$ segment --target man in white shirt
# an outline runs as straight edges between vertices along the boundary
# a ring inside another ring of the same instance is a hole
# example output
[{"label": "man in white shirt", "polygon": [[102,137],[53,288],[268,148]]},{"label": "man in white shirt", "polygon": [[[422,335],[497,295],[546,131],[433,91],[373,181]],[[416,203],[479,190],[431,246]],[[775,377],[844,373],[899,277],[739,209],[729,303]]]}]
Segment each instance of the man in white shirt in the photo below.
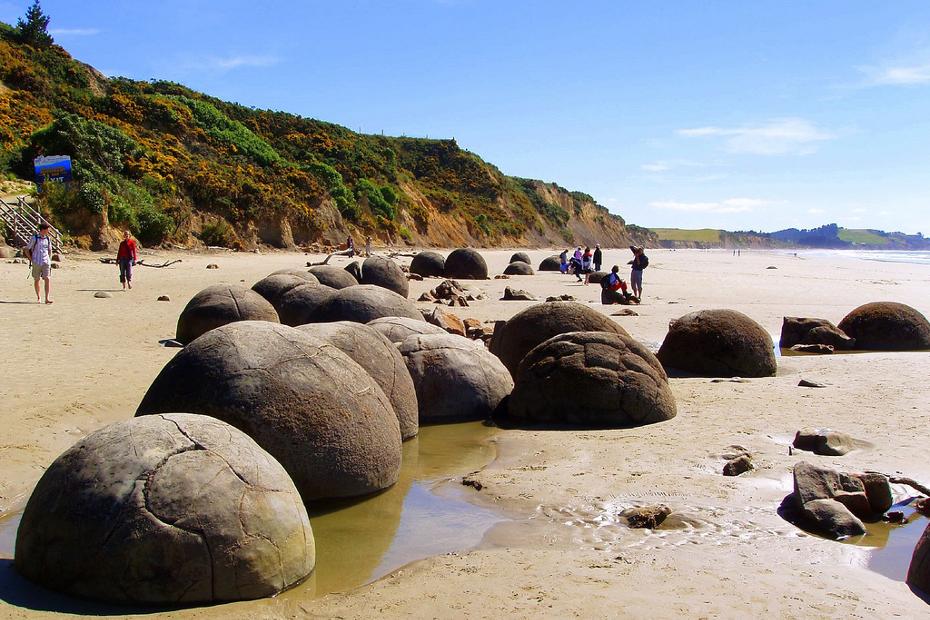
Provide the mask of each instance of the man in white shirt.
[{"label": "man in white shirt", "polygon": [[37,302],[41,302],[39,279],[44,280],[45,304],[53,304],[52,300],[49,298],[51,262],[51,241],[48,236],[50,226],[46,223],[42,223],[37,234],[33,235],[26,247],[26,257],[32,262],[32,274],[34,281]]}]

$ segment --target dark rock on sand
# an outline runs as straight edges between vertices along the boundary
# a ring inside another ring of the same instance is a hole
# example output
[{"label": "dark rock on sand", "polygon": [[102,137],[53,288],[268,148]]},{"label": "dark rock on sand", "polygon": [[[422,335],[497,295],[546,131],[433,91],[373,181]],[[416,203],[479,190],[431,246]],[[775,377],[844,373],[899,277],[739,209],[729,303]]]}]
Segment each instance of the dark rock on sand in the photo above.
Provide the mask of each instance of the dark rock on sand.
[{"label": "dark rock on sand", "polygon": [[930,323],[920,312],[905,304],[894,302],[872,302],[861,306],[849,313],[840,323],[838,327],[855,340],[855,348],[859,350],[892,351],[923,350],[930,349]]},{"label": "dark rock on sand", "polygon": [[779,344],[780,348],[792,348],[796,345],[829,345],[838,350],[849,350],[853,348],[855,341],[829,321],[822,319],[784,316]]},{"label": "dark rock on sand", "polygon": [[928,525],[918,541],[913,552],[906,579],[906,583],[910,586],[919,590],[926,594],[930,594],[930,525]]},{"label": "dark rock on sand", "polygon": [[377,285],[392,291],[405,298],[409,295],[409,283],[401,267],[393,260],[382,257],[373,256],[365,259],[361,267],[361,278],[359,282],[364,285]]},{"label": "dark rock on sand", "polygon": [[429,251],[423,251],[414,256],[410,265],[410,272],[416,274],[426,277],[442,277],[445,272],[445,258],[441,255],[435,252]]},{"label": "dark rock on sand", "polygon": [[630,528],[637,529],[656,529],[671,514],[671,510],[667,505],[659,505],[634,508],[630,508],[622,511],[618,516],[625,520]]},{"label": "dark rock on sand", "polygon": [[561,268],[561,262],[559,256],[551,256],[546,258],[542,261],[538,267],[538,271],[553,271],[558,272]]},{"label": "dark rock on sand", "polygon": [[208,287],[194,295],[181,313],[177,324],[176,339],[186,345],[201,335],[215,328],[237,321],[256,320],[278,323],[279,319],[274,307],[264,298],[253,290],[238,285],[216,284]]},{"label": "dark rock on sand", "polygon": [[507,286],[504,291],[503,300],[506,301],[538,301],[537,297],[522,289],[517,289]]},{"label": "dark rock on sand", "polygon": [[503,273],[506,275],[535,275],[535,272],[532,267],[528,262],[517,261],[508,264]]},{"label": "dark rock on sand", "polygon": [[510,258],[509,263],[521,262],[531,266],[531,261],[527,253],[523,252],[515,252]]},{"label": "dark rock on sand", "polygon": [[828,456],[842,456],[856,448],[853,438],[845,433],[828,429],[820,429],[807,428],[797,431],[793,444],[794,448],[812,452],[819,455]]},{"label": "dark rock on sand", "polygon": [[483,280],[488,278],[488,268],[485,260],[480,253],[471,248],[459,248],[450,253],[445,261],[444,270],[445,277],[450,278]]}]

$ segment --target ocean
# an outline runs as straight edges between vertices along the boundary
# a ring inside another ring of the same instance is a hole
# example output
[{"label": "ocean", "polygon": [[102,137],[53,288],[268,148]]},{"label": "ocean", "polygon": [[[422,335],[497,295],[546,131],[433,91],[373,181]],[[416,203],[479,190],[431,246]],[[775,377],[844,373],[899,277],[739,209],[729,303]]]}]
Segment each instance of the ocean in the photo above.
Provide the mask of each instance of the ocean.
[{"label": "ocean", "polygon": [[784,252],[788,254],[795,254],[800,257],[838,257],[880,262],[888,262],[930,265],[930,251],[877,251],[855,250],[803,250],[795,252]]}]

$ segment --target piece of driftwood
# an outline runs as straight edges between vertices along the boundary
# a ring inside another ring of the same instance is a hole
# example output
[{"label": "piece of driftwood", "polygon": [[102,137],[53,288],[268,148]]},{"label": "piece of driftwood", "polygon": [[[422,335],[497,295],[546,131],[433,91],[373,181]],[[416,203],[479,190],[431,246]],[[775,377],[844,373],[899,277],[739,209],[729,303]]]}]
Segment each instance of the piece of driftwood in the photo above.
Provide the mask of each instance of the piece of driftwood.
[{"label": "piece of driftwood", "polygon": [[[170,266],[174,264],[182,262],[182,259],[178,259],[171,261],[167,261],[161,264],[149,264],[144,262],[144,260],[138,260],[136,263],[137,266],[141,266],[158,268],[162,268]],[[100,258],[99,261],[106,264],[117,264],[119,260],[112,258]]]},{"label": "piece of driftwood", "polygon": [[908,477],[896,476],[889,476],[889,482],[895,484],[902,484],[910,486],[919,492],[929,497],[930,497],[930,488]]}]

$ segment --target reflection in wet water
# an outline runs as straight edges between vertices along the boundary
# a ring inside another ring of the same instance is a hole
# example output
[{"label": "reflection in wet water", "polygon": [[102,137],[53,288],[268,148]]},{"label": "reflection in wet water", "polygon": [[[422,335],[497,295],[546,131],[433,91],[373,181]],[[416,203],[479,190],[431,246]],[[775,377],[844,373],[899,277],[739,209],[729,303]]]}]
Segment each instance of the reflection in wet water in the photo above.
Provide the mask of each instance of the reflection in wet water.
[{"label": "reflection in wet water", "polygon": [[868,568],[896,581],[905,581],[912,556],[918,540],[928,524],[927,518],[918,513],[908,503],[893,506],[891,510],[898,510],[904,513],[907,520],[905,524],[891,524],[883,522],[866,524],[867,535],[859,539],[855,544],[875,547],[868,562]]}]

